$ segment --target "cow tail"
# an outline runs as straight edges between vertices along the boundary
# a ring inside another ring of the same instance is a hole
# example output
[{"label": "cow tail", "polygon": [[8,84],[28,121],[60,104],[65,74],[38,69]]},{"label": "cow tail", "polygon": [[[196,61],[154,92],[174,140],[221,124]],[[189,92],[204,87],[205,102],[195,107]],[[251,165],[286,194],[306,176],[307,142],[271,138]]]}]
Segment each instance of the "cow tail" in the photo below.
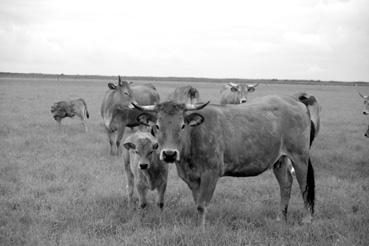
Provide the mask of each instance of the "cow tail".
[{"label": "cow tail", "polygon": [[87,105],[85,101],[82,99],[80,100],[82,101],[84,105],[84,109],[86,117],[89,118],[89,113],[87,109]]},{"label": "cow tail", "polygon": [[315,97],[313,96],[309,96],[305,93],[299,93],[297,96],[298,100],[304,104],[307,108],[309,112],[311,124],[310,133],[310,146],[311,146],[313,141],[317,135],[318,133],[320,121],[319,123],[319,113],[320,107]]},{"label": "cow tail", "polygon": [[312,214],[314,214],[315,196],[315,183],[314,170],[309,157],[308,165],[307,176],[307,181],[306,188],[304,194],[306,196],[305,201],[305,205],[310,208]]}]

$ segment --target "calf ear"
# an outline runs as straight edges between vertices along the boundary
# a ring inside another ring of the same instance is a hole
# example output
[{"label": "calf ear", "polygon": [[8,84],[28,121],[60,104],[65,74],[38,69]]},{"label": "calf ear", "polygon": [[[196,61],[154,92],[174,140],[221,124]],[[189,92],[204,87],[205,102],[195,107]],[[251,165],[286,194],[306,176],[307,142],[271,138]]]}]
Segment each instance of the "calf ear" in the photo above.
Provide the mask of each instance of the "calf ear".
[{"label": "calf ear", "polygon": [[108,83],[108,87],[113,90],[116,89],[116,85],[115,85],[112,83]]},{"label": "calf ear", "polygon": [[130,142],[126,142],[128,143],[124,143],[123,145],[127,150],[131,149],[135,149],[136,148],[135,144],[134,144]]},{"label": "calf ear", "polygon": [[204,118],[201,114],[197,113],[192,113],[190,114],[185,117],[185,121],[187,125],[194,127],[192,126],[196,126],[202,124],[204,120]]},{"label": "calf ear", "polygon": [[155,123],[157,119],[156,118],[154,115],[144,112],[144,113],[139,114],[136,119],[139,123],[147,126],[150,126],[150,122],[153,123]]}]

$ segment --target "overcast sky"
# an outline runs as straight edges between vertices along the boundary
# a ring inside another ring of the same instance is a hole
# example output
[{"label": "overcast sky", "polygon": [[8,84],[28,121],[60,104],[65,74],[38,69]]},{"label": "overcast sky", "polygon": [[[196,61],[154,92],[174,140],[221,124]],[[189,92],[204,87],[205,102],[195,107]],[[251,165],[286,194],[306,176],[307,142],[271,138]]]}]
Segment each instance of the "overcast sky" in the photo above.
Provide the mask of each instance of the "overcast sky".
[{"label": "overcast sky", "polygon": [[163,76],[229,77],[246,78],[310,79],[356,81],[369,81],[369,0],[267,0],[241,1],[191,0],[177,1],[173,0],[123,1],[104,0],[98,1],[86,0],[0,0],[0,71],[15,72],[30,72],[80,74]]}]

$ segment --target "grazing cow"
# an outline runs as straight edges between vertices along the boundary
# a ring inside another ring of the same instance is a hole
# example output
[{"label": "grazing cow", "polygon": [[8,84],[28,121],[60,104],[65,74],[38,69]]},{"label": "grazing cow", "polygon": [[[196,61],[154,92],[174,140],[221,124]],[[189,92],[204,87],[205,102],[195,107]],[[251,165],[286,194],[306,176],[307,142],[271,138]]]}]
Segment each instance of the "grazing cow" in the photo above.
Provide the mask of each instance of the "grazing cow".
[{"label": "grazing cow", "polygon": [[247,96],[249,92],[253,92],[255,91],[255,87],[259,85],[259,84],[252,85],[231,83],[224,84],[221,90],[221,95],[220,104],[224,105],[225,104],[239,104],[246,103],[247,99]]},{"label": "grazing cow", "polygon": [[[360,93],[359,94],[364,100],[364,107],[363,114],[365,115],[369,115],[369,98],[368,94],[367,96],[365,96]],[[363,135],[369,138],[369,126],[368,124],[368,128],[365,134]]]},{"label": "grazing cow", "polygon": [[72,117],[76,116],[80,118],[82,122],[85,132],[87,132],[87,129],[86,118],[89,118],[89,111],[88,113],[86,102],[81,98],[77,99],[68,101],[61,101],[54,103],[54,104],[51,108],[51,113],[53,114],[53,118],[60,124],[61,124],[61,120],[66,117]]},{"label": "grazing cow", "polygon": [[[293,97],[266,96],[253,100],[250,104],[230,105],[211,105],[204,107],[209,103],[193,105],[179,104],[172,102],[166,102],[155,105],[145,106],[133,105],[144,112],[137,119],[143,124],[152,126],[152,131],[158,139],[160,159],[168,163],[175,163],[178,174],[191,189],[202,227],[205,228],[205,219],[206,209],[213,195],[218,179],[223,176],[245,177],[259,175],[268,169],[272,168],[280,186],[281,199],[280,210],[277,219],[282,216],[286,219],[287,211],[292,185],[292,177],[287,170],[286,160],[290,159],[295,170],[307,213],[302,222],[310,223],[314,212],[315,192],[315,183],[313,167],[310,160],[310,143],[311,119],[306,105]],[[199,111],[191,113],[195,110]]]},{"label": "grazing cow", "polygon": [[360,93],[359,94],[364,100],[364,107],[363,114],[365,115],[369,115],[369,98],[368,94],[367,96],[365,96]]},{"label": "grazing cow", "polygon": [[191,104],[195,104],[199,102],[199,91],[195,88],[189,85],[188,86],[184,86],[176,88],[174,91],[175,92],[170,93],[168,97],[168,100],[179,103]]},{"label": "grazing cow", "polygon": [[127,137],[123,145],[128,150],[123,152],[124,160],[125,158],[124,165],[128,182],[127,189],[128,187],[129,200],[132,205],[134,189],[135,186],[139,197],[139,204],[141,208],[146,207],[146,194],[148,190],[157,190],[158,197],[157,204],[161,210],[163,209],[164,203],[164,194],[167,186],[168,168],[167,164],[159,160],[159,157],[157,153],[158,144],[151,134],[148,132],[137,131],[137,132]]},{"label": "grazing cow", "polygon": [[136,120],[138,110],[129,108],[130,103],[134,101],[143,105],[147,105],[159,103],[160,99],[159,95],[155,87],[151,84],[133,85],[121,80],[120,75],[118,78],[118,86],[111,83],[108,84],[109,89],[106,93],[101,106],[101,115],[103,119],[105,128],[108,135],[109,141],[111,147],[110,154],[114,155],[119,153],[120,143],[125,131],[125,127],[132,127],[140,125]]}]

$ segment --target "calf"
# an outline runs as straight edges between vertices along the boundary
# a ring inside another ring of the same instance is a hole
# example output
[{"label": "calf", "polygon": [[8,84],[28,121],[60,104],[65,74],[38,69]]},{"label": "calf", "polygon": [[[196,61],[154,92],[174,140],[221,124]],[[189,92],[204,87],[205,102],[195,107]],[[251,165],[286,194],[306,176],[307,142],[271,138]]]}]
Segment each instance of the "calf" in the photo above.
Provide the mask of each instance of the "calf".
[{"label": "calf", "polygon": [[83,98],[79,98],[79,99],[67,101],[61,101],[54,103],[54,104],[51,108],[51,113],[53,114],[53,118],[60,124],[61,124],[61,120],[66,117],[71,117],[72,119],[75,115],[76,116],[81,119],[84,129],[87,133],[87,125],[85,119],[90,117],[89,116],[89,112],[88,112],[86,103]]},{"label": "calf", "polygon": [[159,157],[157,153],[158,145],[150,133],[138,131],[137,132],[127,137],[123,145],[127,151],[123,151],[124,165],[128,183],[128,188],[129,200],[131,204],[133,203],[134,185],[136,188],[139,199],[139,206],[142,208],[146,207],[146,194],[148,190],[157,190],[158,196],[157,204],[161,210],[163,209],[164,203],[164,194],[167,186],[168,168],[167,164],[159,160]]}]

